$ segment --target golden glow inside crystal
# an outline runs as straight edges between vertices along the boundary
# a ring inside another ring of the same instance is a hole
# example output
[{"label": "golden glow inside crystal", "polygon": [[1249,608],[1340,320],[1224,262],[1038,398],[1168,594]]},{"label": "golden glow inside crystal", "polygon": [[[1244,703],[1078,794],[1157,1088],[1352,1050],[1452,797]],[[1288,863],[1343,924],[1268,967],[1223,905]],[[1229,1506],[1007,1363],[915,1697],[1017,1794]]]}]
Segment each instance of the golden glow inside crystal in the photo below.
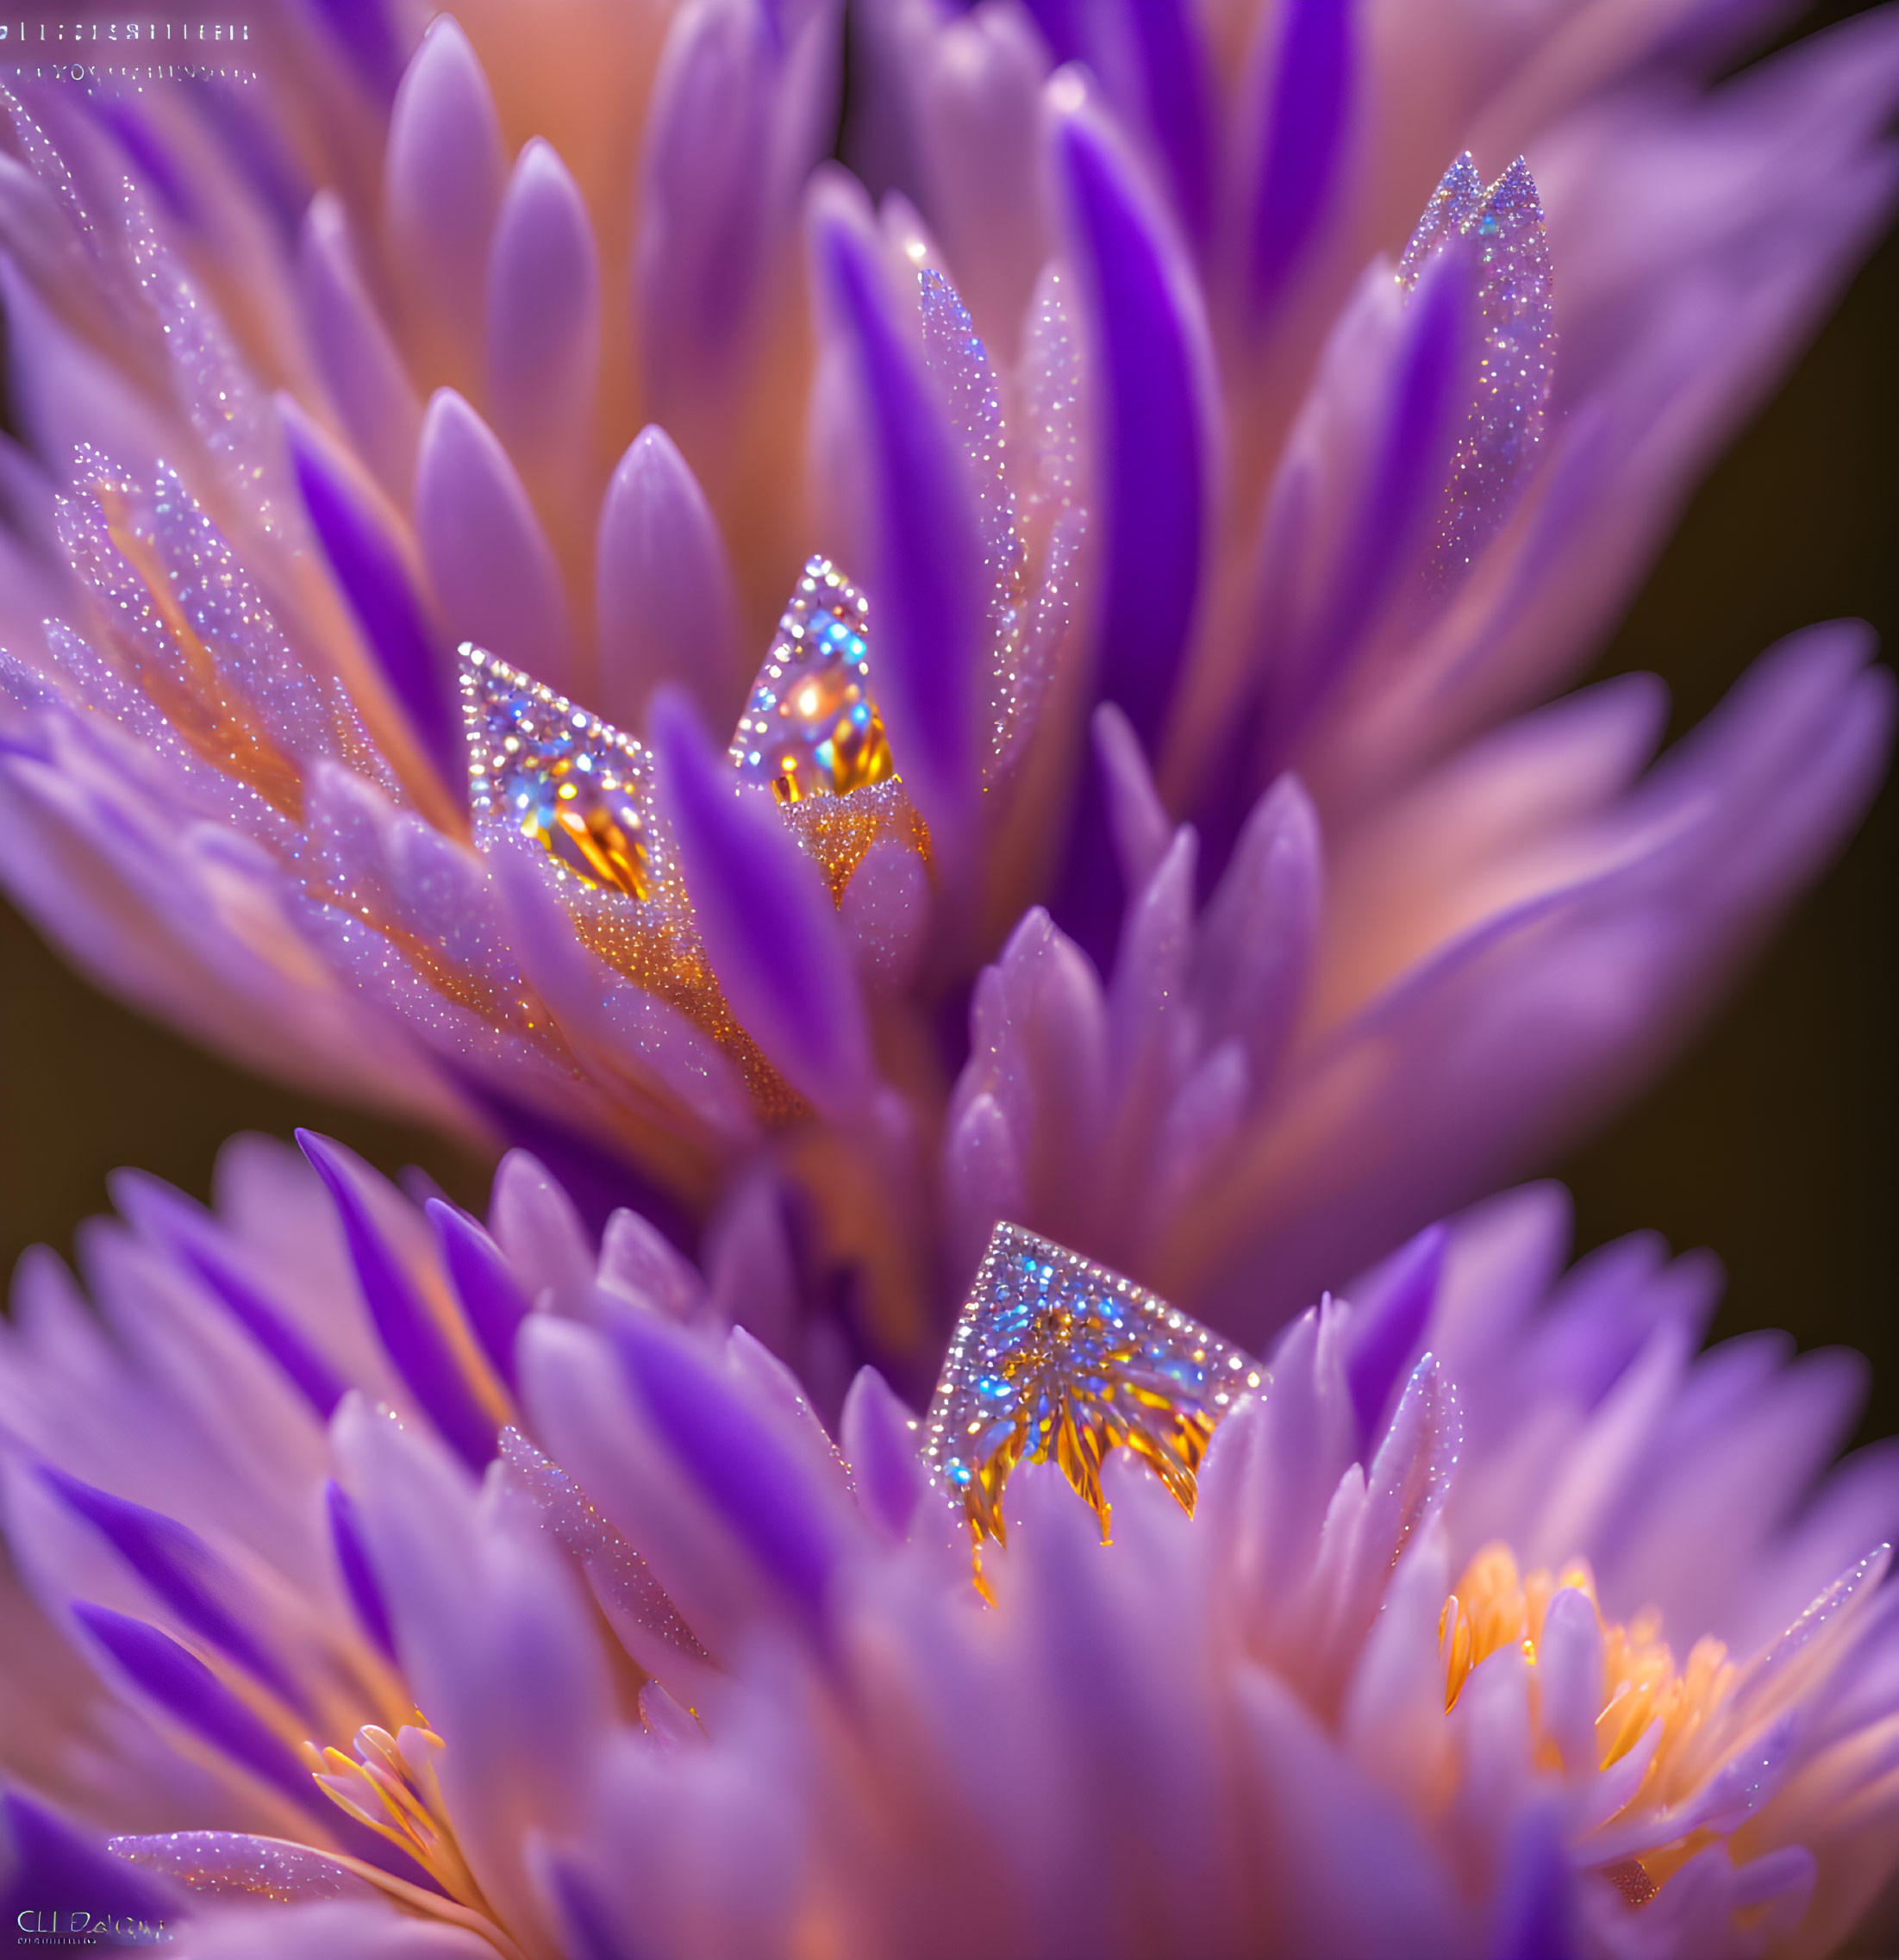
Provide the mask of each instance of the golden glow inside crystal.
[{"label": "golden glow inside crystal", "polygon": [[998,1224],[958,1324],[926,1424],[924,1460],[961,1511],[970,1530],[979,1583],[983,1539],[1007,1543],[1003,1492],[1017,1463],[1054,1461],[1109,1532],[1110,1509],[1101,1483],[1102,1462],[1115,1447],[1126,1448],[1148,1464],[1186,1511],[1194,1508],[1198,1469],[1217,1423],[1242,1395],[1262,1386],[1263,1373],[1251,1358],[1142,1287],[1017,1226]]},{"label": "golden glow inside crystal", "polygon": [[493,656],[465,642],[460,675],[474,815],[503,812],[569,875],[641,901],[652,896],[645,751],[637,741]]},{"label": "golden glow inside crystal", "polygon": [[880,714],[871,691],[867,601],[828,559],[816,555],[808,561],[763,663],[728,752],[742,777],[770,785],[780,803],[796,803],[815,796],[836,795],[895,778],[895,770]]}]

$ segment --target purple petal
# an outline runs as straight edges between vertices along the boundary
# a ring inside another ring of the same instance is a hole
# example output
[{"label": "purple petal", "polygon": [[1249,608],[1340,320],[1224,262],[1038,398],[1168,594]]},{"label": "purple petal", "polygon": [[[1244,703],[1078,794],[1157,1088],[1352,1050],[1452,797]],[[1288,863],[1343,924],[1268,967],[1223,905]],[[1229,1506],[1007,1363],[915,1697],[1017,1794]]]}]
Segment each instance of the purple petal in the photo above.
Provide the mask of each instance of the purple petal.
[{"label": "purple petal", "polygon": [[1269,1083],[1305,994],[1317,939],[1321,907],[1322,845],[1316,813],[1298,779],[1288,775],[1276,783],[1257,803],[1199,925],[1193,986],[1206,1044],[1238,1036],[1246,1046],[1256,1090]]},{"label": "purple petal", "polygon": [[1196,17],[1184,0],[1134,0],[1128,8],[1141,60],[1148,122],[1166,165],[1176,203],[1187,233],[1197,241],[1205,241],[1212,217],[1211,87],[1207,47]]},{"label": "purple petal", "polygon": [[311,1711],[303,1693],[226,1602],[238,1589],[236,1576],[197,1533],[169,1516],[131,1502],[86,1483],[52,1464],[40,1464],[37,1476],[67,1507],[94,1526],[152,1592],[189,1628],[228,1657],[290,1706],[308,1717]]},{"label": "purple petal", "polygon": [[891,1539],[900,1542],[907,1535],[924,1482],[917,1453],[916,1420],[873,1367],[860,1368],[845,1399],[840,1424],[840,1441],[844,1457],[853,1468],[859,1503]]},{"label": "purple petal", "polygon": [[324,1183],[339,1214],[359,1286],[385,1351],[439,1433],[478,1475],[495,1454],[496,1421],[483,1409],[430,1309],[376,1221],[368,1199],[365,1174],[340,1145],[300,1129],[296,1139]]},{"label": "purple petal", "polygon": [[386,1605],[363,1540],[351,1499],[333,1477],[324,1483],[325,1512],[338,1568],[358,1621],[387,1657],[393,1662],[397,1658]]},{"label": "purple petal", "polygon": [[771,54],[768,28],[758,9],[728,5],[683,9],[673,19],[647,110],[635,274],[635,296],[650,397],[668,417],[715,408],[705,397],[747,328],[765,243],[763,197],[770,168],[765,146]]},{"label": "purple petal", "polygon": [[518,1147],[508,1151],[497,1168],[492,1184],[488,1214],[489,1227],[526,1294],[534,1299],[548,1289],[569,1293],[591,1286],[597,1264],[597,1246],[568,1194],[530,1151]]},{"label": "purple petal", "polygon": [[861,581],[872,599],[871,626],[878,669],[875,687],[899,774],[931,828],[938,857],[963,854],[977,779],[976,721],[983,648],[983,554],[970,471],[914,348],[897,329],[876,242],[865,228],[834,205],[816,226],[815,245],[820,275],[853,352],[865,416],[873,478],[871,560]]},{"label": "purple petal", "polygon": [[433,396],[423,425],[417,462],[415,501],[416,525],[429,577],[453,634],[473,641],[561,691],[569,691],[572,659],[567,610],[555,558],[505,449],[462,396],[445,388]]},{"label": "purple petal", "polygon": [[1338,178],[1352,107],[1355,59],[1352,0],[1288,0],[1283,17],[1252,222],[1250,275],[1255,313],[1263,317],[1281,298],[1320,225]]},{"label": "purple petal", "polygon": [[697,1319],[703,1308],[706,1293],[697,1270],[683,1258],[648,1220],[634,1211],[622,1208],[610,1217],[602,1240],[598,1272],[598,1284],[668,1318],[684,1322]]},{"label": "purple petal", "polygon": [[1070,115],[1058,126],[1056,156],[1065,194],[1071,247],[1089,296],[1097,405],[1096,499],[1103,523],[1098,695],[1120,705],[1151,752],[1156,750],[1194,623],[1205,546],[1205,496],[1210,446],[1201,376],[1203,330],[1157,219],[1137,190],[1133,169],[1108,134],[1084,115]]},{"label": "purple petal", "polygon": [[522,151],[500,209],[487,274],[487,371],[490,413],[510,447],[570,471],[584,462],[600,355],[600,276],[593,226],[579,189],[555,149],[537,137]]},{"label": "purple petal", "polygon": [[1490,1943],[1484,1951],[1488,1960],[1581,1960],[1585,1951],[1577,1926],[1577,1883],[1563,1838],[1560,1817],[1552,1807],[1540,1805],[1525,1812],[1500,1860],[1502,1874]]},{"label": "purple petal", "polygon": [[514,1348],[515,1333],[530,1305],[496,1243],[476,1220],[447,1201],[431,1197],[424,1208],[435,1230],[447,1274],[469,1325],[497,1373],[512,1392],[515,1385]]},{"label": "purple petal", "polygon": [[859,986],[833,904],[818,869],[799,849],[772,805],[740,790],[724,759],[713,751],[683,698],[666,690],[654,702],[651,727],[663,788],[672,815],[684,878],[710,964],[734,1015],[798,1092],[825,1112],[860,1110],[873,1085],[869,1040]]},{"label": "purple petal", "polygon": [[148,122],[129,102],[113,95],[89,96],[86,104],[115,136],[140,175],[154,189],[171,215],[185,226],[196,224],[198,208],[171,151]]},{"label": "purple petal", "polygon": [[1103,786],[1108,814],[1124,891],[1139,892],[1152,876],[1171,841],[1173,828],[1154,786],[1144,752],[1124,714],[1110,702],[1098,706],[1091,721],[1094,752]]},{"label": "purple petal", "polygon": [[1471,388],[1473,254],[1460,240],[1430,263],[1409,307],[1381,421],[1383,437],[1317,615],[1268,676],[1263,711],[1267,766],[1289,758],[1311,717],[1361,650],[1367,633],[1407,572],[1415,573],[1440,513]]},{"label": "purple petal", "polygon": [[718,526],[697,481],[668,434],[651,424],[628,446],[609,484],[600,513],[596,557],[597,634],[602,715],[623,728],[640,725],[652,689],[668,680],[683,683],[717,727],[736,715],[743,684],[737,601],[731,565]]},{"label": "purple petal", "polygon": [[0,1842],[7,1845],[10,1869],[0,1885],[0,1907],[9,1926],[17,1926],[29,1910],[36,1913],[47,1899],[86,1900],[95,1917],[141,1920],[153,1929],[179,1918],[184,1898],[172,1886],[112,1855],[56,1813],[12,1789],[0,1788]]},{"label": "purple petal", "polygon": [[298,257],[299,290],[310,346],[331,399],[353,444],[386,493],[403,506],[410,499],[422,409],[393,340],[364,284],[342,206],[333,191],[324,190],[311,201],[302,228]]},{"label": "purple petal", "polygon": [[1443,1226],[1434,1225],[1420,1233],[1377,1271],[1368,1295],[1355,1301],[1345,1373],[1357,1421],[1361,1453],[1368,1448],[1379,1430],[1390,1391],[1419,1348],[1435,1301],[1449,1237]]},{"label": "purple petal", "polygon": [[191,1651],[155,1626],[91,1602],[76,1600],[71,1607],[75,1618],[102,1646],[135,1688],[183,1726],[290,1798],[297,1807],[327,1824],[340,1817],[290,1749]]},{"label": "purple petal", "polygon": [[324,437],[288,396],[278,396],[278,406],[297,478],[309,516],[339,584],[395,696],[444,783],[459,795],[465,787],[465,763],[452,684],[449,650],[433,630],[395,542],[330,453]]},{"label": "purple petal", "polygon": [[650,1315],[622,1315],[612,1323],[611,1335],[632,1386],[654,1429],[736,1538],[803,1612],[813,1632],[821,1633],[837,1547],[816,1510],[805,1469],[794,1452],[759,1419],[709,1363],[692,1339]]},{"label": "purple petal", "polygon": [[498,119],[484,73],[468,39],[451,16],[440,15],[433,22],[396,91],[384,163],[384,207],[391,247],[411,287],[434,319],[450,331],[481,318],[489,245],[506,174]]},{"label": "purple petal", "polygon": [[143,1234],[184,1264],[282,1370],[326,1424],[347,1389],[347,1381],[308,1342],[292,1321],[253,1284],[240,1276],[217,1248],[222,1236],[196,1207],[159,1181],[134,1172],[119,1172],[112,1182],[112,1196],[118,1209]]},{"label": "purple petal", "polygon": [[340,46],[378,103],[387,103],[394,95],[403,70],[403,57],[385,0],[306,0]]}]

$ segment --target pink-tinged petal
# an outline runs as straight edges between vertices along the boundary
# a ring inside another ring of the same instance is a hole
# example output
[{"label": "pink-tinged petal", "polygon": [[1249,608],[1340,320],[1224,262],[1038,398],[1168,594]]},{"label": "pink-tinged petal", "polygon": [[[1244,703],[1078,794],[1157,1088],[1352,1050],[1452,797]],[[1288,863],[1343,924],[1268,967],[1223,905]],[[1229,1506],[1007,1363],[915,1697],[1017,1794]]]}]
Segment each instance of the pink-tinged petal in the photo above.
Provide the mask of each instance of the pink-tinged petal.
[{"label": "pink-tinged petal", "polygon": [[910,83],[917,109],[913,131],[927,187],[924,201],[948,257],[954,280],[991,352],[1003,362],[1013,359],[1034,280],[1048,253],[1048,219],[1037,190],[1038,103],[1046,66],[1044,53],[1020,12],[985,7],[946,22],[917,41]]},{"label": "pink-tinged petal", "polygon": [[598,1285],[640,1307],[682,1322],[696,1320],[704,1310],[705,1289],[697,1270],[671,1245],[653,1224],[635,1212],[622,1208],[611,1214],[603,1238],[597,1277]]},{"label": "pink-tinged petal", "polygon": [[767,131],[771,57],[765,10],[740,0],[716,0],[675,14],[654,81],[646,125],[635,272],[635,309],[649,396],[672,427],[717,413],[710,396],[728,372],[752,324],[751,309],[766,245]]},{"label": "pink-tinged petal", "polygon": [[586,466],[601,349],[600,271],[592,224],[578,185],[553,146],[537,136],[525,147],[517,160],[496,220],[486,276],[486,373],[489,406],[495,427],[530,476],[546,479],[550,496],[575,488],[572,481]]},{"label": "pink-tinged petal", "polygon": [[601,708],[605,718],[625,728],[643,725],[647,698],[655,687],[671,680],[684,685],[713,726],[722,727],[737,714],[743,683],[736,591],[730,562],[715,519],[691,470],[664,429],[651,424],[632,443],[615,470],[601,507],[596,549],[596,604]]},{"label": "pink-tinged petal", "polygon": [[584,1289],[592,1282],[596,1261],[595,1250],[580,1216],[565,1189],[529,1152],[516,1149],[507,1153],[496,1170],[490,1205],[489,1227],[527,1297],[532,1301],[549,1288],[558,1291]]},{"label": "pink-tinged petal", "polygon": [[1565,1770],[1573,1777],[1596,1769],[1599,1752],[1594,1726],[1601,1709],[1602,1682],[1602,1639],[1594,1601],[1578,1588],[1563,1587],[1550,1599],[1538,1645],[1538,1670],[1541,1688],[1540,1713],[1542,1730],[1560,1751]]},{"label": "pink-tinged petal", "polygon": [[1319,935],[1323,872],[1318,818],[1296,777],[1282,777],[1256,804],[1198,926],[1193,977],[1194,1000],[1207,1043],[1235,1037],[1246,1046],[1255,1089],[1269,1085],[1301,1005]]},{"label": "pink-tinged petal", "polygon": [[1279,1908],[1275,1922],[1291,1951],[1327,1953],[1329,1960],[1384,1960],[1391,1954],[1448,1957],[1468,1951],[1465,1913],[1441,1867],[1399,1803],[1367,1783],[1285,1688],[1270,1673],[1247,1668],[1239,1675],[1237,1699],[1247,1749],[1247,1770],[1267,1820],[1270,1850],[1262,1876]]},{"label": "pink-tinged petal", "polygon": [[796,1090],[821,1110],[840,1118],[862,1110],[874,1085],[863,1002],[833,904],[815,865],[800,850],[771,803],[740,791],[728,766],[710,747],[690,709],[678,696],[664,693],[653,705],[653,735],[665,794],[674,824],[681,869],[708,957],[734,1015]]},{"label": "pink-tinged petal", "polygon": [[925,1484],[917,1452],[917,1421],[874,1368],[864,1367],[856,1376],[844,1401],[840,1444],[853,1471],[858,1503],[875,1525],[891,1539],[901,1542],[908,1532]]},{"label": "pink-tinged petal", "polygon": [[541,1917],[524,1865],[523,1841],[530,1833],[565,1834],[579,1826],[592,1763],[608,1732],[613,1695],[590,1613],[570,1570],[540,1533],[510,1525],[505,1509],[478,1505],[473,1483],[439,1446],[353,1400],[340,1411],[334,1436],[339,1463],[357,1507],[409,1682],[445,1745],[434,1764],[463,1857],[499,1915],[533,1938]]},{"label": "pink-tinged petal", "polygon": [[1104,786],[1106,808],[1124,888],[1130,896],[1140,890],[1153,875],[1171,842],[1174,831],[1149,772],[1146,758],[1128,717],[1110,701],[1096,708],[1090,724],[1096,758]]},{"label": "pink-tinged petal", "polygon": [[480,1933],[409,1915],[387,1905],[338,1900],[324,1903],[232,1909],[204,1914],[192,1923],[180,1952],[185,1960],[253,1960],[266,1951],[273,1960],[489,1960],[496,1948]]},{"label": "pink-tinged petal", "polygon": [[298,259],[299,287],[310,344],[332,402],[359,453],[391,500],[406,506],[412,486],[423,409],[397,349],[364,283],[345,211],[334,193],[324,190],[312,200],[303,222]]},{"label": "pink-tinged petal", "polygon": [[506,168],[495,104],[478,59],[453,16],[434,20],[403,76],[392,108],[384,168],[384,209],[389,246],[403,278],[410,308],[462,374],[477,356],[490,239],[503,194]]},{"label": "pink-tinged petal", "polygon": [[1442,1530],[1427,1530],[1396,1567],[1384,1605],[1358,1657],[1340,1712],[1340,1734],[1358,1764],[1369,1778],[1419,1810],[1428,1812],[1454,1776],[1445,1721],[1445,1665],[1440,1645],[1440,1626],[1451,1582],[1447,1551]]},{"label": "pink-tinged petal", "polygon": [[984,643],[983,552],[970,470],[953,436],[944,407],[896,319],[880,245],[851,202],[835,192],[819,200],[812,226],[815,271],[849,360],[871,462],[869,558],[860,577],[869,596],[878,668],[875,686],[898,773],[931,828],[938,863],[961,865],[971,846],[979,762],[976,723]]},{"label": "pink-tinged petal", "polygon": [[491,431],[460,396],[444,388],[431,401],[421,435],[415,492],[415,524],[430,579],[452,632],[524,669],[559,691],[571,691],[575,679],[569,615],[554,556],[513,465]]}]

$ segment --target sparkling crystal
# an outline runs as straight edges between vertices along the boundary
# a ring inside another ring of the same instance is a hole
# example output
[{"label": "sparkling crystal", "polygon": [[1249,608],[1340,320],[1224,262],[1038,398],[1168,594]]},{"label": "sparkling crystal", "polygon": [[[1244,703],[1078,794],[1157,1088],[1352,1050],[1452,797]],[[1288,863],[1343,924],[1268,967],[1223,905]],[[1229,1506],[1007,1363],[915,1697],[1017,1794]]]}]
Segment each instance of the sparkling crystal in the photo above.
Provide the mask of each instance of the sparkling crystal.
[{"label": "sparkling crystal", "polygon": [[809,559],[759,671],[728,752],[734,766],[745,779],[770,784],[780,803],[793,803],[814,796],[845,793],[895,777],[895,771],[881,716],[870,690],[867,602],[827,558]]},{"label": "sparkling crystal", "polygon": [[649,765],[640,743],[483,650],[465,642],[460,648],[464,724],[469,754],[471,799],[475,821],[507,820],[545,849],[565,875],[644,901],[652,894]]},{"label": "sparkling crystal", "polygon": [[1438,186],[1401,260],[1396,277],[1406,288],[1414,288],[1428,261],[1457,238],[1470,240],[1477,259],[1476,298],[1480,336],[1476,393],[1452,461],[1432,571],[1438,584],[1460,577],[1513,510],[1540,453],[1553,380],[1556,342],[1549,248],[1540,197],[1527,165],[1521,157],[1487,190],[1466,152],[1454,161]]},{"label": "sparkling crystal", "polygon": [[1261,1387],[1264,1373],[1252,1359],[1153,1293],[1050,1241],[1007,1222],[996,1226],[953,1336],[925,1426],[924,1462],[969,1524],[979,1583],[983,1539],[1007,1543],[1002,1493],[1016,1463],[1054,1461],[1097,1515],[1105,1539],[1110,1514],[1099,1476],[1103,1458],[1120,1445],[1146,1462],[1185,1510],[1193,1510],[1199,1465],[1217,1423],[1241,1396]]}]

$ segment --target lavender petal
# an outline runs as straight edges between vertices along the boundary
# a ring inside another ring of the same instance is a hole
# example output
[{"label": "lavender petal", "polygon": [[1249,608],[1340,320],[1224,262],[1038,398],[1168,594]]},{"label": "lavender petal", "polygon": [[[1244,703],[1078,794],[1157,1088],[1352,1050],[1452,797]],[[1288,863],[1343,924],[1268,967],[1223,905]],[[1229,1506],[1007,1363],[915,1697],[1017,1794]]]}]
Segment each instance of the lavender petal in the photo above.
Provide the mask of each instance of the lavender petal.
[{"label": "lavender petal", "polygon": [[875,484],[871,562],[862,581],[871,596],[878,664],[876,688],[898,772],[932,831],[939,858],[959,858],[968,848],[967,827],[979,769],[976,725],[984,635],[983,552],[969,471],[920,363],[896,328],[875,240],[835,208],[819,221],[814,244],[821,276],[852,351],[866,416]]},{"label": "lavender petal", "polygon": [[190,1630],[216,1647],[290,1707],[308,1716],[311,1708],[303,1693],[232,1606],[240,1590],[237,1576],[199,1535],[174,1519],[91,1486],[52,1464],[41,1464],[35,1471],[41,1482],[72,1511],[94,1526],[144,1583]]},{"label": "lavender petal", "polygon": [[327,1825],[338,1815],[290,1749],[187,1648],[147,1623],[84,1601],[72,1602],[72,1615],[98,1643],[133,1685],[174,1720]]},{"label": "lavender petal", "polygon": [[466,1320],[497,1375],[511,1391],[515,1388],[515,1333],[531,1307],[497,1245],[481,1226],[454,1205],[434,1197],[425,1206],[442,1252],[444,1264]]},{"label": "lavender petal", "polygon": [[324,1481],[325,1514],[337,1566],[357,1620],[380,1651],[392,1662],[397,1658],[386,1604],[363,1539],[352,1501],[334,1477]]},{"label": "lavender petal", "polygon": [[573,659],[567,608],[554,555],[508,454],[489,428],[459,395],[444,388],[433,397],[423,423],[416,470],[415,514],[425,564],[452,632],[526,670],[559,691],[571,692]]},{"label": "lavender petal", "polygon": [[611,1337],[640,1404],[678,1462],[748,1552],[785,1592],[815,1635],[822,1633],[839,1548],[816,1507],[809,1477],[796,1454],[755,1415],[688,1336],[650,1315],[625,1315],[613,1322]]},{"label": "lavender petal", "polygon": [[388,496],[406,505],[412,484],[423,410],[397,347],[363,282],[342,204],[328,189],[312,198],[303,224],[298,252],[299,290],[311,347],[333,403],[356,447]]},{"label": "lavender petal", "polygon": [[447,648],[432,627],[394,541],[351,483],[320,433],[288,397],[279,396],[279,409],[304,507],[339,584],[391,690],[415,729],[424,752],[451,790],[459,793],[465,781],[463,743],[454,703]]},{"label": "lavender petal", "polygon": [[1097,694],[1120,706],[1151,752],[1156,751],[1195,624],[1206,543],[1206,487],[1212,454],[1202,373],[1205,332],[1188,283],[1178,275],[1159,222],[1136,189],[1133,170],[1112,138],[1085,115],[1074,114],[1058,124],[1054,153],[1065,195],[1070,245],[1089,296],[1097,405],[1096,500],[1103,526]]},{"label": "lavender petal", "polygon": [[496,1420],[484,1410],[438,1323],[373,1216],[363,1172],[341,1146],[301,1129],[296,1138],[328,1191],[340,1220],[359,1289],[385,1351],[422,1409],[445,1439],[478,1475],[495,1453]]},{"label": "lavender petal", "polygon": [[548,471],[572,476],[584,467],[601,350],[600,273],[592,223],[578,187],[555,149],[538,137],[524,147],[504,195],[495,228],[487,272],[486,365],[490,408],[496,427],[513,451]]},{"label": "lavender petal", "polygon": [[823,1110],[840,1113],[861,1108],[873,1085],[869,1040],[859,986],[832,902],[821,877],[770,806],[740,790],[682,698],[669,689],[654,700],[652,734],[676,831],[680,864],[708,957],[733,1012],[796,1091]]},{"label": "lavender petal", "polygon": [[715,519],[694,475],[672,440],[658,425],[648,425],[631,444],[615,471],[601,507],[596,552],[596,602],[602,714],[622,728],[640,726],[653,688],[669,680],[684,684],[715,726],[723,726],[736,712],[738,690],[743,686],[737,596],[730,562]]}]

